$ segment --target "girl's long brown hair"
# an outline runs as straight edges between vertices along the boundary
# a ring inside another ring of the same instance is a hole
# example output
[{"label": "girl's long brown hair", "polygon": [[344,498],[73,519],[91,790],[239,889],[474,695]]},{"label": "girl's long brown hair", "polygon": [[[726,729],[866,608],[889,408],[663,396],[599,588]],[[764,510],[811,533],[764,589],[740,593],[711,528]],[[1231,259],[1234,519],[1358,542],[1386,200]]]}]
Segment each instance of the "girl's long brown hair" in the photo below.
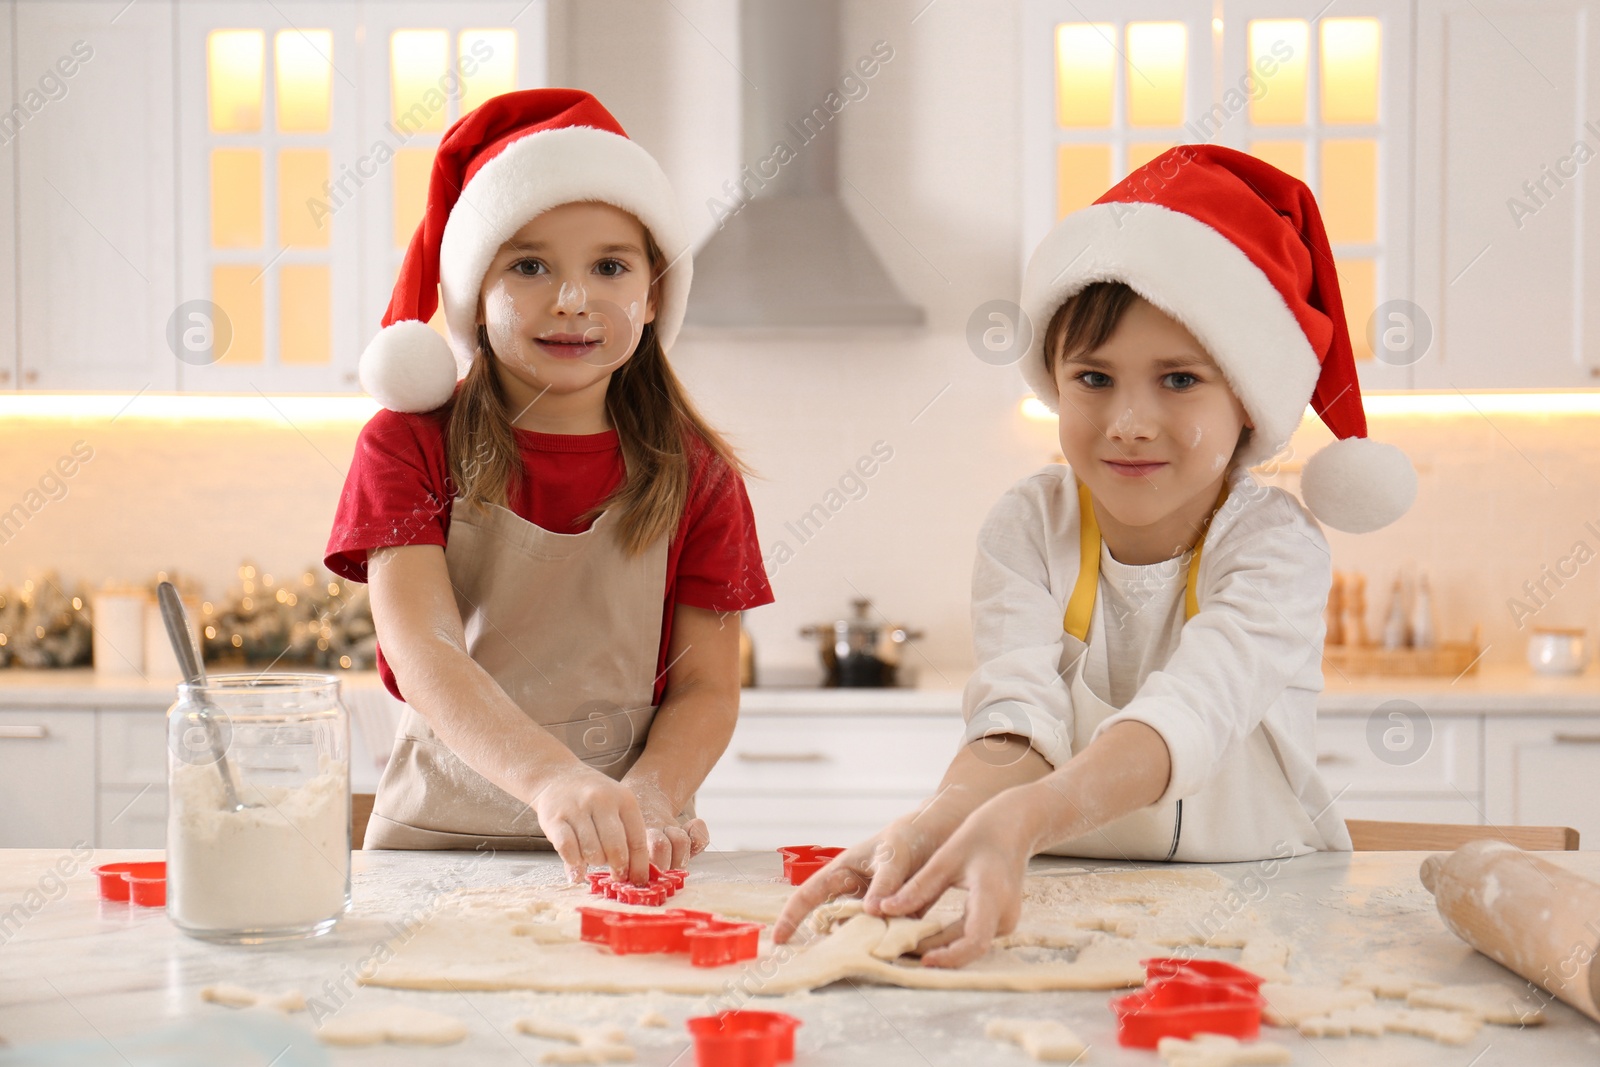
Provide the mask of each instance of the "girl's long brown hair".
[{"label": "girl's long brown hair", "polygon": [[[695,436],[734,471],[749,473],[725,439],[700,415],[668,362],[652,323],[645,324],[633,355],[612,374],[605,399],[607,414],[617,433],[627,472],[621,485],[584,519],[614,508],[618,512],[618,533],[627,552],[640,555],[660,537],[674,534],[687,504],[691,481],[690,438]],[[526,475],[486,327],[478,327],[478,351],[451,404],[447,440],[447,458],[458,496],[477,506],[492,504],[509,508],[510,488]],[[651,296],[659,309],[660,280],[667,266],[666,258],[646,228],[643,238],[652,276]]]}]

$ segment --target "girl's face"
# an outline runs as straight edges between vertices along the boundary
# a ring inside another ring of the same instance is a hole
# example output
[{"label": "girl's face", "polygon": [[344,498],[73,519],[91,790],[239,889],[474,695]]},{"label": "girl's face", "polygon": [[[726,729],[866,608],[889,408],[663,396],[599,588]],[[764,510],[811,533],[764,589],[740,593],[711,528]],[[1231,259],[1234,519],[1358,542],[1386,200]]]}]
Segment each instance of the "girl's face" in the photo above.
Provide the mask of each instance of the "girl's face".
[{"label": "girl's face", "polygon": [[1056,381],[1060,394],[1059,436],[1065,460],[1115,522],[1127,528],[1160,528],[1194,510],[1209,514],[1244,427],[1251,425],[1241,404],[1204,348],[1185,327],[1142,298],[1135,298],[1104,345],[1096,350],[1056,356]]},{"label": "girl's face", "polygon": [[536,216],[500,247],[483,281],[477,322],[485,326],[503,387],[511,398],[592,394],[602,403],[609,377],[633,354],[643,328],[655,315],[644,227],[634,215],[610,205],[592,201],[560,205]]}]

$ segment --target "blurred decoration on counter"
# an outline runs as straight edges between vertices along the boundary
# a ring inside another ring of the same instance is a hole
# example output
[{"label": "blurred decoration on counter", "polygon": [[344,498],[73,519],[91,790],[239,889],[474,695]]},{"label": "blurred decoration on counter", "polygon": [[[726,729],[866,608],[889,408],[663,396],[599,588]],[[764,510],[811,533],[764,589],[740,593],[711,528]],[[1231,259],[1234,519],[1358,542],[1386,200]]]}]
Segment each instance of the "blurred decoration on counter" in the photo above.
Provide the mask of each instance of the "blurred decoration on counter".
[{"label": "blurred decoration on counter", "polygon": [[818,638],[819,654],[826,673],[824,685],[828,687],[879,687],[910,686],[915,682],[910,671],[902,669],[902,650],[908,641],[922,638],[923,632],[909,629],[906,625],[874,620],[869,616],[873,606],[868,598],[853,600],[854,617],[802,628],[801,636]]},{"label": "blurred decoration on counter", "polygon": [[1431,591],[1426,573],[1419,576],[1413,593],[1405,575],[1397,575],[1393,583],[1380,642],[1373,643],[1367,629],[1366,578],[1360,572],[1334,571],[1327,604],[1323,662],[1343,675],[1420,676],[1458,676],[1475,672],[1482,653],[1480,624],[1474,622],[1469,642],[1442,642],[1437,640]]},{"label": "blurred decoration on counter", "polygon": [[75,592],[67,594],[55,571],[50,571],[35,579],[26,579],[19,588],[0,583],[0,667],[35,669],[85,666],[90,662],[92,637],[88,589],[80,584]]},{"label": "blurred decoration on counter", "polygon": [[247,560],[238,570],[238,581],[219,602],[201,604],[199,624],[207,662],[252,666],[308,665],[324,669],[375,669],[376,639],[366,586],[329,576],[318,568],[307,569],[294,583],[279,583]]}]

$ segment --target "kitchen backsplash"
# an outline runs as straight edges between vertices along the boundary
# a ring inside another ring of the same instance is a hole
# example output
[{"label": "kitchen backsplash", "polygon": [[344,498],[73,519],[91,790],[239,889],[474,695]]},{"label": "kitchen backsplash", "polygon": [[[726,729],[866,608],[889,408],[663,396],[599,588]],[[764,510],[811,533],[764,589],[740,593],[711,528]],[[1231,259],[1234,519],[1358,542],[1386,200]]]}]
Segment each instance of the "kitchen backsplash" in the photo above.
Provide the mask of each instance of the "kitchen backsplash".
[{"label": "kitchen backsplash", "polygon": [[[889,619],[927,631],[909,658],[924,686],[958,682],[971,667],[967,598],[975,534],[987,510],[1008,485],[1055,455],[1054,425],[1022,418],[1016,371],[975,360],[960,334],[790,340],[685,337],[675,357],[694,394],[758,473],[748,484],[778,602],[747,614],[760,666],[778,676],[815,667],[815,645],[797,632],[805,625],[844,616],[854,597],[869,596]],[[71,580],[147,580],[160,568],[197,577],[211,597],[222,594],[247,556],[267,572],[292,577],[320,559],[359,425],[270,422],[144,421],[125,415],[117,420],[0,420],[0,514],[25,501],[26,520],[0,526],[0,581],[16,582],[52,567]],[[1420,491],[1414,510],[1391,528],[1358,537],[1328,529],[1335,566],[1367,574],[1369,632],[1379,634],[1390,583],[1400,568],[1418,567],[1430,575],[1440,638],[1460,641],[1481,620],[1488,662],[1520,662],[1527,625],[1600,627],[1600,569],[1589,565],[1600,548],[1600,416],[1374,416],[1372,434],[1406,449],[1419,471]],[[1326,430],[1309,418],[1290,447],[1307,456],[1326,440]],[[1275,476],[1274,483],[1295,490],[1293,469]]]}]

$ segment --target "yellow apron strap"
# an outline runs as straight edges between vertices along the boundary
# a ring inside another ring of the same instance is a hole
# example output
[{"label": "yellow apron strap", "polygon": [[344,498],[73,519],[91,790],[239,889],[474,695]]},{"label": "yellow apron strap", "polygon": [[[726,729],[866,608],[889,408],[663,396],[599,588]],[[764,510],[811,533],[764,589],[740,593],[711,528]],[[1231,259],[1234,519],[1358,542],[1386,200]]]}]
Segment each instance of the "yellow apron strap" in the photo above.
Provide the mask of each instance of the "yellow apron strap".
[{"label": "yellow apron strap", "polygon": [[[1077,483],[1080,508],[1080,570],[1064,616],[1063,625],[1065,631],[1086,643],[1098,586],[1101,538],[1087,486],[1079,479]],[[1186,582],[1185,621],[1198,613],[1197,581],[1204,538],[1212,520],[1227,499],[1229,488],[1225,480],[1211,515],[1207,517],[1190,562]]]}]

